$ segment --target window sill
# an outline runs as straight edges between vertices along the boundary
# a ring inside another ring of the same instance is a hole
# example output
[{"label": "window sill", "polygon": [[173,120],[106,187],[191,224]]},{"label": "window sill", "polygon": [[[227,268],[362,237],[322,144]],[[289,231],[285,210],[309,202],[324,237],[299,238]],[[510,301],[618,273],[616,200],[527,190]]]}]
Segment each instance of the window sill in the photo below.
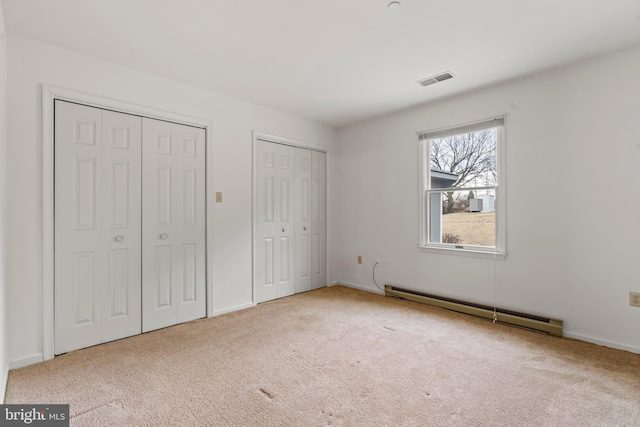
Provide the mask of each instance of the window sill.
[{"label": "window sill", "polygon": [[420,252],[433,253],[447,255],[451,255],[462,256],[487,259],[504,260],[507,258],[507,253],[485,251],[481,251],[469,249],[461,249],[440,247],[424,246],[419,246]]}]

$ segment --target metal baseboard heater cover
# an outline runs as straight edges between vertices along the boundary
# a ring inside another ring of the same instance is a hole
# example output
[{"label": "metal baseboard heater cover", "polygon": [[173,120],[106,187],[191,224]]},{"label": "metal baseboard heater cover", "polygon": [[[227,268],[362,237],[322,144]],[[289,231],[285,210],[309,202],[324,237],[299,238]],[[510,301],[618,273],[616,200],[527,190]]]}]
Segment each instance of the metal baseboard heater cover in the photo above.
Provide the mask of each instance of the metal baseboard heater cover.
[{"label": "metal baseboard heater cover", "polygon": [[[385,285],[385,295],[395,297],[463,313],[493,320],[494,316],[494,311],[493,307],[470,303],[438,296],[404,289],[390,285]],[[547,333],[554,336],[563,337],[563,324],[562,320],[552,319],[496,308],[496,313],[497,321],[503,323],[509,324],[534,330]]]}]

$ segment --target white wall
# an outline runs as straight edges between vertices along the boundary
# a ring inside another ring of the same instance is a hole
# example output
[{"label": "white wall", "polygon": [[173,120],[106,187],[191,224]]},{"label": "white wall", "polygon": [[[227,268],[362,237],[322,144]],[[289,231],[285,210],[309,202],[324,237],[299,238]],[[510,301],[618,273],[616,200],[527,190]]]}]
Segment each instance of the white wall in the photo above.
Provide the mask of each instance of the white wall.
[{"label": "white wall", "polygon": [[222,191],[224,203],[214,205],[213,290],[214,311],[218,312],[249,304],[252,298],[251,265],[252,130],[331,147],[335,140],[335,131],[331,128],[299,118],[101,61],[10,34],[8,39],[9,123],[8,171],[12,184],[9,190],[9,219],[12,225],[8,235],[11,248],[9,260],[10,341],[12,367],[38,361],[42,356],[42,213],[41,84],[48,84],[176,113],[210,120],[213,124],[214,188],[209,192]]},{"label": "white wall", "polygon": [[8,305],[6,297],[7,281],[6,271],[7,243],[7,186],[6,163],[7,139],[7,111],[6,107],[7,99],[6,93],[7,87],[7,49],[5,25],[3,11],[0,3],[0,403],[4,402],[5,389],[8,369],[8,348],[7,313]]},{"label": "white wall", "polygon": [[[628,291],[640,291],[638,269],[640,255],[640,48],[506,83],[427,105],[421,106],[340,129],[335,157],[332,248],[334,276],[337,281],[375,290],[371,275],[374,257],[383,259],[377,274],[378,283],[391,283],[417,290],[482,303],[563,319],[566,335],[640,352],[640,308],[629,307]],[[507,177],[507,260],[497,261],[422,252],[418,247],[418,146],[416,132],[484,119],[508,112],[506,125]],[[356,263],[357,254],[364,257],[363,266]]]}]

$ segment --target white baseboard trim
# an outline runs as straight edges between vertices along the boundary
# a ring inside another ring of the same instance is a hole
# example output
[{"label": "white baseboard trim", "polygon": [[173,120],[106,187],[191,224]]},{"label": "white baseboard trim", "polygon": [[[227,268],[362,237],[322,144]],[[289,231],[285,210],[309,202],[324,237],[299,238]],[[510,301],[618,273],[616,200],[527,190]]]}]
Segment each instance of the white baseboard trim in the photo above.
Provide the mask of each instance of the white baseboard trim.
[{"label": "white baseboard trim", "polygon": [[340,285],[351,288],[369,292],[374,293],[381,295],[384,295],[384,292],[374,286],[372,287],[366,287],[359,285],[347,282],[342,281],[338,281],[336,282],[332,282],[331,286]]},{"label": "white baseboard trim", "polygon": [[10,361],[9,366],[9,370],[25,367],[34,364],[42,362],[44,359],[42,353],[39,353],[20,359]]},{"label": "white baseboard trim", "polygon": [[256,304],[252,302],[251,302],[231,307],[219,310],[214,310],[211,316],[209,317],[212,317],[232,312],[248,308],[254,307]]},{"label": "white baseboard trim", "polygon": [[9,363],[8,363],[3,367],[3,371],[0,374],[0,404],[3,404],[5,402],[6,390],[7,385],[8,381]]},{"label": "white baseboard trim", "polygon": [[610,341],[604,340],[590,336],[581,334],[576,334],[565,330],[563,334],[565,338],[566,337],[588,342],[599,345],[620,350],[623,350],[631,352],[640,354],[640,347],[633,346]]}]

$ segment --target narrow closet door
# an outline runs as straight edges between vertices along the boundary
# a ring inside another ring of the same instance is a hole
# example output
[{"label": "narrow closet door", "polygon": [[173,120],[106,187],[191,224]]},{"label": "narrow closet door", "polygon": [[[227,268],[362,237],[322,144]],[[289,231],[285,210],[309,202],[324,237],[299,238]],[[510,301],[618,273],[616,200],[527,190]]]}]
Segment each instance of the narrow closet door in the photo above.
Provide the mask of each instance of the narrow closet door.
[{"label": "narrow closet door", "polygon": [[327,285],[326,274],[326,168],[326,153],[315,151],[312,152],[312,201],[311,205],[312,217],[312,288],[316,289]]},{"label": "narrow closet door", "polygon": [[140,333],[140,208],[139,199],[140,177],[140,118],[61,101],[55,101],[55,212],[55,275],[54,279],[55,299],[55,355],[73,350]]},{"label": "narrow closet door", "polygon": [[106,280],[105,292],[102,296],[103,311],[102,316],[102,343],[141,333],[141,295],[142,291],[141,264],[141,137],[142,124],[140,117],[104,110],[102,114],[102,203],[103,209],[102,216],[103,240],[106,251],[105,255],[106,273],[102,280]]},{"label": "narrow closet door", "polygon": [[288,146],[257,140],[256,145],[255,166],[256,204],[255,255],[255,274],[254,278],[256,294],[254,299],[258,303],[294,294],[294,213],[293,209],[294,185],[294,149]]},{"label": "narrow closet door", "polygon": [[205,232],[205,135],[203,129],[145,118],[143,122],[143,238],[143,328],[144,332],[203,317],[206,313]]},{"label": "narrow closet door", "polygon": [[311,150],[300,148],[295,148],[295,192],[294,196],[295,214],[295,292],[298,293],[308,291],[312,289],[312,154]]}]

